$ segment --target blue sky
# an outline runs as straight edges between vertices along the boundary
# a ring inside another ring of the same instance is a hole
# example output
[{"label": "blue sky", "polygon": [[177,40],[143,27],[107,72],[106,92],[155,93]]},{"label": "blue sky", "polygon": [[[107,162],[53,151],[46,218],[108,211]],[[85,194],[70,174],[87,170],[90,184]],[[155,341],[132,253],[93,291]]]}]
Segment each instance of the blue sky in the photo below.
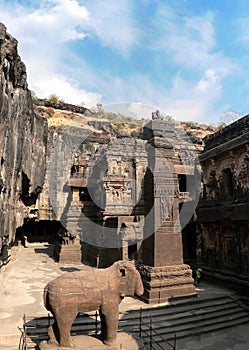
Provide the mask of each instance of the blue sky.
[{"label": "blue sky", "polygon": [[0,0],[0,21],[6,25],[9,33],[19,40],[19,52],[27,68],[29,88],[35,91],[38,97],[47,97],[54,92],[69,103],[83,104],[91,108],[98,103],[105,105],[125,102],[140,105],[147,105],[161,110],[179,120],[191,120],[209,123],[229,122],[235,118],[249,113],[249,0],[83,0],[56,0],[28,1]]}]

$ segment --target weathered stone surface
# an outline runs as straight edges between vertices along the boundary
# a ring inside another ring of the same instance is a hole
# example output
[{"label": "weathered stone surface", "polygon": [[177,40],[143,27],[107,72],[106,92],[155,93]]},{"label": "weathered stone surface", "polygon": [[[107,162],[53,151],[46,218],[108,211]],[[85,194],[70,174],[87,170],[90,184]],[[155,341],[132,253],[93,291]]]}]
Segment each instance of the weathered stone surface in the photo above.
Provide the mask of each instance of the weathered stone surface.
[{"label": "weathered stone surface", "polygon": [[88,113],[90,113],[90,110],[82,106],[75,105],[63,102],[63,101],[58,100],[58,101],[54,103],[52,102],[48,99],[40,99],[38,100],[39,106],[41,106],[52,107],[57,109],[64,110],[72,111],[72,112],[84,114],[87,110]]},{"label": "weathered stone surface", "polygon": [[[145,134],[148,139],[148,167],[150,171],[147,170],[144,187],[145,191],[144,195],[146,210],[144,229],[144,240],[141,247],[142,251],[142,255],[140,269],[145,289],[143,300],[149,303],[158,303],[167,301],[171,296],[176,297],[196,294],[190,267],[183,264],[183,258],[180,214],[179,206],[181,202],[180,192],[191,192],[193,186],[188,186],[187,180],[183,189],[179,183],[179,175],[178,171],[180,170],[180,176],[192,175],[194,178],[195,170],[195,160],[196,154],[193,149],[188,149],[189,145],[182,135],[177,129],[175,125],[164,120],[158,111],[152,114],[152,121],[145,129]],[[195,214],[193,209],[191,215]]]},{"label": "weathered stone surface", "polygon": [[[248,220],[249,200],[249,116],[247,115],[233,123],[215,134],[206,138],[205,141],[206,146],[200,157],[201,164],[203,171],[203,186],[202,197],[198,207],[197,213],[201,228],[199,236],[199,248],[201,262],[204,266],[204,271],[212,276],[217,276],[225,283],[229,283],[229,281],[236,280],[236,283],[230,283],[234,288],[237,284],[238,289],[242,290],[243,281],[248,280],[249,274],[249,224]],[[241,286],[239,281],[241,278]]]},{"label": "weathered stone surface", "polygon": [[93,268],[89,271],[78,271],[65,274],[55,279],[48,283],[44,290],[44,302],[45,306],[53,315],[55,319],[55,323],[47,330],[50,337],[50,342],[54,343],[58,342],[61,347],[68,347],[72,346],[70,334],[71,326],[76,317],[79,312],[86,312],[99,309],[101,320],[101,332],[102,338],[105,344],[111,346],[116,344],[118,326],[119,304],[124,297],[143,294],[143,286],[140,275],[132,263],[119,261],[114,263],[112,266],[106,269],[97,269]]},{"label": "weathered stone surface", "polygon": [[140,265],[139,269],[143,282],[145,291],[141,299],[150,304],[154,304],[167,302],[170,299],[179,297],[196,296],[196,292],[195,288],[193,284],[192,271],[189,266],[185,264],[180,265],[162,266],[154,267],[146,265]]},{"label": "weathered stone surface", "polygon": [[243,117],[217,132],[204,138],[205,146],[205,151],[201,158],[208,154],[207,151],[215,149],[215,148],[226,144],[231,142],[235,142],[235,140],[240,140],[240,137],[249,133],[249,115],[247,115]]},{"label": "weathered stone surface", "polygon": [[74,242],[70,244],[66,243],[60,244],[59,243],[55,244],[54,249],[54,256],[55,260],[61,263],[68,263],[79,264],[82,262],[82,258],[81,247],[79,240],[72,238],[76,242]]},{"label": "weathered stone surface", "polygon": [[[75,336],[72,338],[74,345],[74,350],[121,350],[119,349],[126,350],[141,350],[145,348],[141,339],[135,339],[133,335],[121,332],[117,336],[117,345],[107,346],[103,344],[101,340],[95,337],[85,336]],[[62,349],[62,348],[52,344],[48,344],[45,340],[39,346],[40,350],[58,350]],[[73,348],[64,348],[66,350]]]},{"label": "weathered stone surface", "polygon": [[[31,94],[27,87],[26,72],[25,66],[18,54],[17,49],[17,40],[7,33],[5,26],[0,23],[0,142],[1,146],[0,151],[0,253],[3,246],[14,241],[17,227],[22,226],[24,217],[28,215],[30,204],[34,204],[39,192],[38,188],[42,188],[44,182],[47,127],[46,119],[34,114],[32,103]],[[31,203],[25,204],[25,199]]]}]

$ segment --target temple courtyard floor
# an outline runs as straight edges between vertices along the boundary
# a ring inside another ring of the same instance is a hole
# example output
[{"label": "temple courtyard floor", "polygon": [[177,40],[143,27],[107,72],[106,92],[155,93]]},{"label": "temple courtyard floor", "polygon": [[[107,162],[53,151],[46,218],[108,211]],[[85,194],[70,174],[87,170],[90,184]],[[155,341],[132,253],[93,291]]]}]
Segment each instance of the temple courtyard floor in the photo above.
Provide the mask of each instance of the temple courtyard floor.
[{"label": "temple courtyard floor", "polygon": [[[29,244],[28,248],[20,248],[14,260],[9,263],[0,273],[0,350],[18,350],[21,333],[20,329],[23,325],[23,315],[35,317],[42,317],[49,314],[43,305],[43,290],[47,282],[67,271],[69,272],[78,269],[89,269],[89,266],[83,265],[63,265],[54,261],[52,257],[52,246],[45,244]],[[177,350],[247,350],[249,347],[249,324],[238,326],[220,331],[184,339],[177,340]],[[137,299],[133,298],[125,298],[120,305],[120,311],[124,312],[128,310],[151,307]],[[199,295],[205,294],[224,293],[224,289],[208,284],[202,283],[197,290]]]}]

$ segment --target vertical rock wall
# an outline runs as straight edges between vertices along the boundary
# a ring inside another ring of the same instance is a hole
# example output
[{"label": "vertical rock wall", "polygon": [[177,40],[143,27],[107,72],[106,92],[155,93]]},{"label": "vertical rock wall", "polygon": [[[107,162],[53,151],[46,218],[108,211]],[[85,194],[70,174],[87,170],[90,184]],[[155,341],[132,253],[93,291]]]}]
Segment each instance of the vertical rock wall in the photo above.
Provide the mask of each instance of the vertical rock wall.
[{"label": "vertical rock wall", "polygon": [[0,257],[3,246],[14,241],[15,237],[16,228],[22,225],[23,219],[28,211],[28,207],[21,198],[31,198],[38,188],[42,187],[44,181],[45,169],[47,127],[46,119],[39,116],[35,115],[32,103],[31,94],[27,87],[26,72],[25,66],[17,52],[17,40],[6,32],[6,27],[0,23]]}]

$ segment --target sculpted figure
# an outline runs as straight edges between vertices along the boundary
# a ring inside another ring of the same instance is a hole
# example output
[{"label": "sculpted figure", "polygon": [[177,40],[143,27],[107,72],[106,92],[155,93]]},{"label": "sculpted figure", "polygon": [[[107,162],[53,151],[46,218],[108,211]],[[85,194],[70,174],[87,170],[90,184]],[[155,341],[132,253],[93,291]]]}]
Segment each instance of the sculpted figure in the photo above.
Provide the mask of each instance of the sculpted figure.
[{"label": "sculpted figure", "polygon": [[104,269],[98,269],[94,268],[81,271],[71,272],[65,274],[49,282],[44,289],[44,303],[46,308],[53,314],[55,321],[53,325],[47,330],[50,337],[50,342],[58,344],[61,347],[73,347],[70,335],[71,326],[76,317],[79,312],[87,312],[93,310],[99,310],[101,321],[101,333],[103,341],[107,345],[112,345],[116,341],[118,326],[119,304],[125,296],[142,295],[144,291],[142,281],[139,273],[131,262],[121,261],[117,261],[111,267]]}]

